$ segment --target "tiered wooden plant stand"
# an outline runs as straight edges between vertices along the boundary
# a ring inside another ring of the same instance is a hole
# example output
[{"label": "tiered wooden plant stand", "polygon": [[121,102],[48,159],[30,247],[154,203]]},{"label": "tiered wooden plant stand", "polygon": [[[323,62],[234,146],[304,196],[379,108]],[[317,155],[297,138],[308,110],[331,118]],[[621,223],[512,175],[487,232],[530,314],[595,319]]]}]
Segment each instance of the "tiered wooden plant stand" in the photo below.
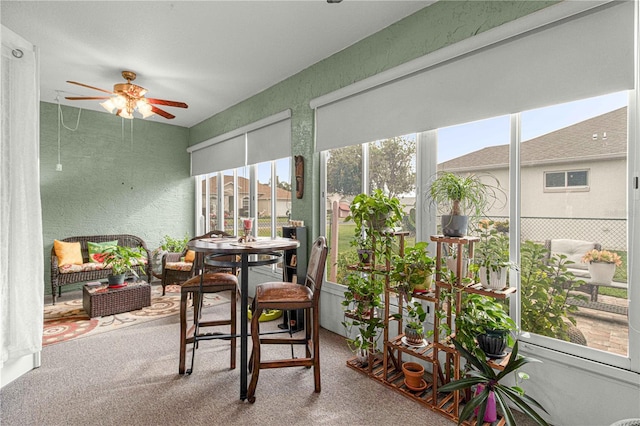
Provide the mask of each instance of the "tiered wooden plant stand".
[{"label": "tiered wooden plant stand", "polygon": [[[476,237],[455,237],[431,236],[431,241],[436,243],[436,272],[434,289],[427,293],[415,294],[411,297],[433,303],[434,309],[433,341],[422,347],[409,346],[402,341],[404,336],[402,318],[397,319],[394,314],[403,312],[403,297],[390,287],[389,274],[391,266],[388,262],[382,267],[376,267],[375,262],[368,272],[375,273],[379,271],[385,274],[383,350],[382,356],[369,356],[368,362],[363,365],[354,358],[347,361],[347,366],[372,378],[399,393],[452,420],[457,421],[464,403],[464,394],[459,391],[448,393],[438,392],[438,388],[448,382],[459,379],[460,365],[460,355],[451,342],[454,334],[443,336],[443,330],[453,330],[453,315],[459,315],[462,309],[462,292],[478,294],[504,300],[517,290],[512,287],[496,290],[485,289],[478,283],[466,283],[461,274],[457,274],[453,282],[446,282],[441,266],[445,257],[444,251],[446,247],[455,254],[457,271],[463,271],[465,250],[468,260],[473,258],[474,243],[480,240]],[[425,365],[424,389],[416,390],[409,389],[404,382],[404,375],[402,371],[403,355],[415,357]],[[450,291],[454,290],[451,303],[442,304],[441,294],[443,290]],[[404,240],[407,233],[395,233],[399,240],[399,255],[404,256]],[[491,364],[497,369],[504,368],[508,360],[508,356]],[[390,297],[394,293],[397,297],[397,312],[391,312]],[[389,339],[389,328],[394,320],[397,325],[397,335]],[[502,417],[491,426],[501,426],[506,423]],[[464,425],[475,425],[475,418]],[[359,266],[352,269],[362,270]]]}]

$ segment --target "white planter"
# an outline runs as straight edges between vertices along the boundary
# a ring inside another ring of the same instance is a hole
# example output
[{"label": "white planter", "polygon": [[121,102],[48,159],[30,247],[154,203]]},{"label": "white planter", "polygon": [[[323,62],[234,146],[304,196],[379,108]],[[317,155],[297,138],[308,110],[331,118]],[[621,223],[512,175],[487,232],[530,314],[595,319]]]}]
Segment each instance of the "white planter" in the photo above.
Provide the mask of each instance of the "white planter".
[{"label": "white planter", "polygon": [[490,289],[502,289],[506,287],[506,283],[509,269],[508,267],[502,267],[495,271],[490,269],[489,272],[485,266],[480,267],[478,272],[481,283],[483,287]]},{"label": "white planter", "polygon": [[[446,266],[448,270],[453,272],[456,276],[460,276],[458,273],[457,263],[457,259],[452,256],[448,256],[446,259]],[[463,278],[467,276],[467,259],[462,258],[462,270],[461,277]]]},{"label": "white planter", "polygon": [[591,262],[588,266],[589,272],[594,283],[602,283],[607,284],[611,283],[617,266],[613,263],[597,262]]}]

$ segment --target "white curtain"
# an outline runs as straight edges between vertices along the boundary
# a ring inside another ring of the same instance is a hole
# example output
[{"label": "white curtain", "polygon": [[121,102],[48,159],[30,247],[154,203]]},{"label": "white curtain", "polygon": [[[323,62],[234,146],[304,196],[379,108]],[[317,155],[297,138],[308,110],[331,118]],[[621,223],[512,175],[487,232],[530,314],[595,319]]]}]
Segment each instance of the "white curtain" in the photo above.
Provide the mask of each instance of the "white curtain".
[{"label": "white curtain", "polygon": [[44,263],[39,168],[39,101],[37,56],[34,46],[2,26],[1,87],[1,105],[0,196],[0,367],[7,362],[41,351],[42,346],[44,290]]}]

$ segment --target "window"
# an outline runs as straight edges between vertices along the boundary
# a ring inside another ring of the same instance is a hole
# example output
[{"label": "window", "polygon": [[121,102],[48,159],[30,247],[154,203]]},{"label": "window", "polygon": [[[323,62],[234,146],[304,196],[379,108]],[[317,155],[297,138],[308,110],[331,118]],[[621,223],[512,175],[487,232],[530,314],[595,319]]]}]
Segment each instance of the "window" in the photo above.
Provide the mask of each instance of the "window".
[{"label": "window", "polygon": [[[627,92],[622,92],[524,112],[521,116],[522,140],[520,148],[521,202],[521,286],[519,294],[522,330],[533,334],[531,340],[552,347],[564,347],[561,342],[575,343],[573,351],[583,356],[586,348],[594,348],[609,354],[626,356],[628,351],[627,216]],[[610,282],[594,283],[588,265],[581,258],[595,244],[603,250],[617,253],[623,259]],[[548,165],[561,162],[575,167],[550,171]],[[535,181],[544,174],[544,190]],[[535,271],[545,272],[535,275]]]},{"label": "window", "polygon": [[544,176],[545,190],[554,190],[563,189],[561,190],[570,189],[588,189],[589,170],[575,170],[573,171],[562,171],[544,172]]},{"label": "window", "polygon": [[[256,216],[257,235],[263,237],[282,236],[282,227],[288,223],[291,206],[291,176],[290,157],[274,161],[268,161],[255,165],[202,176],[196,178],[200,185],[203,218],[209,216],[209,221],[203,221],[206,229],[198,230],[199,234],[216,229],[221,229],[229,233],[236,234],[241,227],[240,218],[244,216]],[[223,197],[218,197],[218,179],[222,179],[222,189]],[[252,175],[257,177],[256,185],[251,185]],[[275,176],[276,185],[270,184]],[[255,198],[256,202],[255,208],[251,203]]]},{"label": "window", "polygon": [[412,233],[406,241],[406,245],[413,245],[415,240],[416,192],[416,135],[412,134],[325,151],[326,167],[326,235],[330,237],[328,243],[333,251],[327,262],[327,276],[329,281],[342,283],[347,271],[347,265],[357,263],[356,247],[350,245],[355,225],[350,221],[345,220],[350,213],[349,206],[355,195],[365,192],[370,193],[376,189],[381,189],[388,195],[398,197],[404,207],[405,216],[403,229]]}]

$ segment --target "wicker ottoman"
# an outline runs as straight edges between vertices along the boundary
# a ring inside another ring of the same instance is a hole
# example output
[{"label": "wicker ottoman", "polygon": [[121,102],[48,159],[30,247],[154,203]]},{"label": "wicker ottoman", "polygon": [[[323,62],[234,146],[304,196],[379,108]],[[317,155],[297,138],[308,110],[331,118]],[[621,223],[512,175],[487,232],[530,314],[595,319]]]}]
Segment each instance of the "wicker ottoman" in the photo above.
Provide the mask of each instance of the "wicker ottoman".
[{"label": "wicker ottoman", "polygon": [[126,312],[143,308],[151,305],[151,286],[145,281],[129,282],[125,287],[113,289],[107,288],[95,291],[88,285],[83,286],[83,307],[90,317],[106,316]]}]

